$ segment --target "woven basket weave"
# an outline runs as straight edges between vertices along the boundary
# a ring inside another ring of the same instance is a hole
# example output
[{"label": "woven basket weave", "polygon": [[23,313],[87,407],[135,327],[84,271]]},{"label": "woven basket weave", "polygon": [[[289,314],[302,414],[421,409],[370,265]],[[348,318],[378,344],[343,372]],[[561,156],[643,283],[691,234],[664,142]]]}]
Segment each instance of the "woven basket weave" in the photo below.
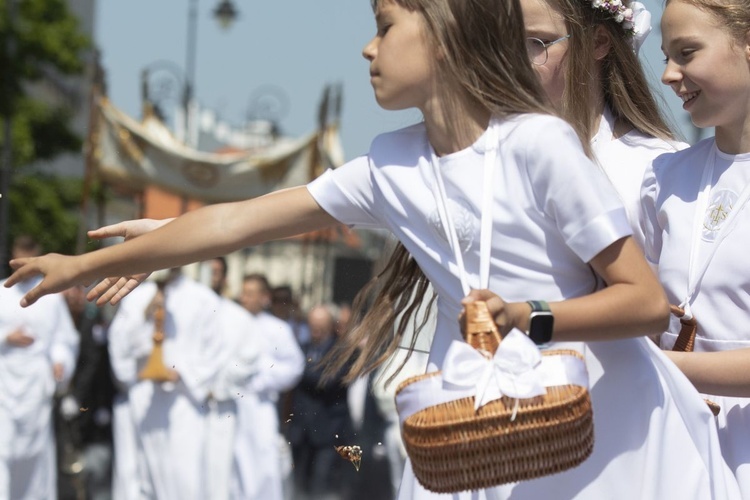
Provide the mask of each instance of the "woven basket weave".
[{"label": "woven basket weave", "polygon": [[[545,395],[518,400],[505,397],[491,402],[475,411],[473,396],[428,407],[406,418],[402,427],[403,440],[416,477],[422,486],[433,492],[446,493],[488,488],[502,484],[530,479],[563,471],[581,463],[592,453],[594,440],[592,410],[588,389],[575,385],[549,386]],[[465,316],[465,338],[470,345],[490,355],[495,352],[501,341],[497,328],[484,302],[475,302],[467,305]],[[439,376],[440,371],[409,378],[399,385],[397,394],[406,386],[429,377]],[[570,350],[544,351],[544,357],[564,354],[582,357],[578,352]]]}]

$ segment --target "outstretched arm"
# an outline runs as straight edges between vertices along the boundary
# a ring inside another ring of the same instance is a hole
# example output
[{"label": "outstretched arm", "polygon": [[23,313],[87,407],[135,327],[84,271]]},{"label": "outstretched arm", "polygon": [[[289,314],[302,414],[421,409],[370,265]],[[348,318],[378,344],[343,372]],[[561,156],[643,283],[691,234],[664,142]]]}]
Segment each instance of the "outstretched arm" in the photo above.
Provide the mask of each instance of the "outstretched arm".
[{"label": "outstretched arm", "polygon": [[129,276],[182,265],[227,254],[235,250],[267,241],[282,238],[333,225],[337,222],[315,202],[306,187],[297,187],[277,192],[247,201],[213,205],[188,213],[157,229],[132,240],[93,252],[74,257],[51,254],[39,257],[11,261],[11,266],[15,271],[4,285],[9,286],[39,274],[44,276],[43,281],[24,296],[21,306],[28,306],[44,295],[61,291],[75,284],[87,284],[109,276]]},{"label": "outstretched arm", "polygon": [[700,392],[710,394],[739,397],[750,397],[750,348],[716,352],[686,352],[664,351],[667,356],[674,362]]}]

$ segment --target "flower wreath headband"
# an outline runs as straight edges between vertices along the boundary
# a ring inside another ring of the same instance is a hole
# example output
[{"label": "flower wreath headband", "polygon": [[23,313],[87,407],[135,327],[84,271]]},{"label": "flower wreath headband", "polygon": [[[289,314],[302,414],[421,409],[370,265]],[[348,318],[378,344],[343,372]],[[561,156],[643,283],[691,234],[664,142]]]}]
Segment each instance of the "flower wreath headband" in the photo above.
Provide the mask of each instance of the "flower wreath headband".
[{"label": "flower wreath headband", "polygon": [[611,18],[617,23],[621,24],[627,35],[631,36],[631,44],[636,55],[652,28],[651,23],[651,15],[644,5],[638,1],[626,2],[622,0],[591,0],[591,7],[596,10],[611,14]]}]

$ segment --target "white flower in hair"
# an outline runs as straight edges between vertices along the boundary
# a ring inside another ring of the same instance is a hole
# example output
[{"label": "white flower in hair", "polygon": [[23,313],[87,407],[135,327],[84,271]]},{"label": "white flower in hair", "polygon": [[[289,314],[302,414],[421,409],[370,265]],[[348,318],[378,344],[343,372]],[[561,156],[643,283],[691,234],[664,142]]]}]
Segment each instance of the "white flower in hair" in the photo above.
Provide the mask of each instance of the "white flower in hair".
[{"label": "white flower in hair", "polygon": [[592,8],[610,14],[612,19],[617,23],[622,25],[627,34],[636,36],[642,23],[636,21],[636,19],[644,10],[648,17],[646,29],[646,35],[650,29],[650,15],[643,5],[635,1],[626,3],[621,0],[590,0]]}]

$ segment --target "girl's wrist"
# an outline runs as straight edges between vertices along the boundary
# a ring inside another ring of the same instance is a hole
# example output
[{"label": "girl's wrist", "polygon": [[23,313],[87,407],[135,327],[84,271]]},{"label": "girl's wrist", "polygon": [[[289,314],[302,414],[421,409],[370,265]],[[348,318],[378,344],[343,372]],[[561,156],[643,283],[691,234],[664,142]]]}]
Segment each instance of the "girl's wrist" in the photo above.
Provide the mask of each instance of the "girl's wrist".
[{"label": "girl's wrist", "polygon": [[506,306],[511,323],[511,329],[514,327],[525,333],[528,331],[529,325],[529,318],[531,311],[530,305],[526,302],[515,302],[513,303],[508,303]]}]

